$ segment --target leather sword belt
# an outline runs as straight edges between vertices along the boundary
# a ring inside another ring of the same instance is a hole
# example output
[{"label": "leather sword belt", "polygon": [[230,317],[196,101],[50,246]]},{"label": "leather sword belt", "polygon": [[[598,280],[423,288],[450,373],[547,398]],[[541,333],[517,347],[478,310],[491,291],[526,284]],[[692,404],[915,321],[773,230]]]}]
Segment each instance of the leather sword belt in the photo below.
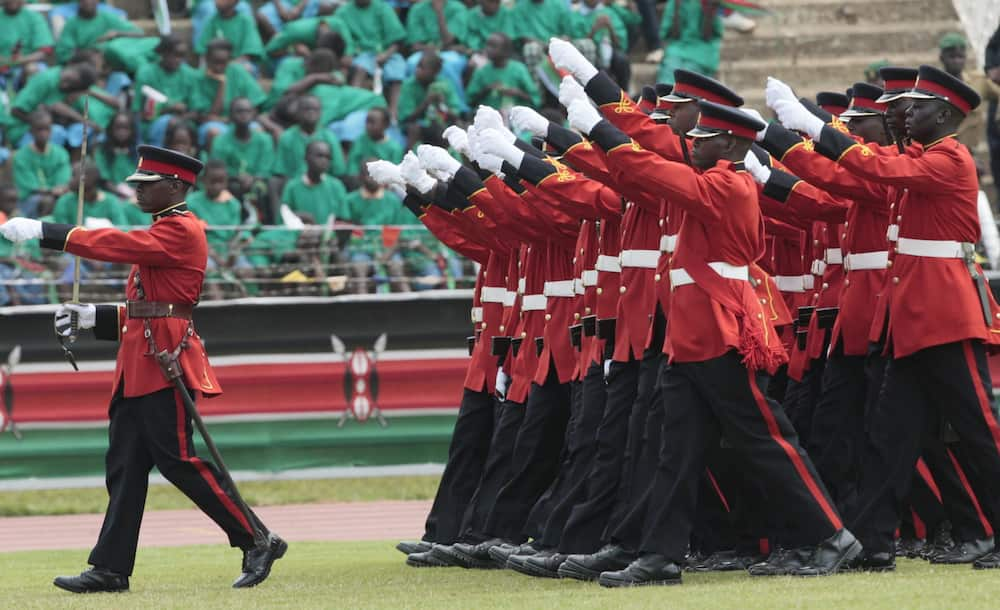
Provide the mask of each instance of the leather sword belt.
[{"label": "leather sword belt", "polygon": [[165,318],[169,317],[182,319],[191,320],[194,308],[193,304],[159,302],[145,301],[129,301],[125,304],[128,317],[134,319],[157,318]]}]

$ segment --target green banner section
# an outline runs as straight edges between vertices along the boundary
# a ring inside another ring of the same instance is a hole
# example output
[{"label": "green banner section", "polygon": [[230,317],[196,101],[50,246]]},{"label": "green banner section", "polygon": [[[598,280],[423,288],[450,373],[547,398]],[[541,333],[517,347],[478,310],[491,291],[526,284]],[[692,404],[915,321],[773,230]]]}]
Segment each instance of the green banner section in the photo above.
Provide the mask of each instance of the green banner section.
[{"label": "green banner section", "polygon": [[[448,447],[456,415],[428,415],[388,418],[388,427],[382,428],[372,419],[362,425],[349,420],[342,428],[337,428],[338,418],[267,421],[236,421],[208,422],[208,428],[229,468],[234,471],[278,472],[283,470],[326,467],[442,463],[446,460]],[[89,428],[48,428],[23,430],[23,440],[17,441],[8,433],[0,434],[0,479],[42,477],[102,476],[104,472],[104,455],[107,448],[107,427]],[[208,458],[208,451],[195,432],[198,455]]]}]

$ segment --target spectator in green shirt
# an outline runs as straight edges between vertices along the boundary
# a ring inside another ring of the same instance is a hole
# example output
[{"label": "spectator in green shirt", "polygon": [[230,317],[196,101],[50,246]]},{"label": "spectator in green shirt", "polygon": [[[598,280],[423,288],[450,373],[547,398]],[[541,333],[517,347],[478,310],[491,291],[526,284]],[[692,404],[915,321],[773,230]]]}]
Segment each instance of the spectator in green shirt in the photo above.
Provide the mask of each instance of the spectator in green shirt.
[{"label": "spectator in green shirt", "polygon": [[34,64],[45,61],[53,49],[53,37],[49,27],[42,15],[36,11],[24,8],[24,0],[3,0],[3,9],[0,13],[0,66],[28,68],[30,72],[34,72]]},{"label": "spectator in green shirt", "polygon": [[31,142],[15,152],[13,162],[13,177],[20,199],[19,207],[25,216],[34,218],[41,207],[50,208],[55,199],[67,191],[66,184],[70,177],[70,159],[67,150],[50,142],[50,134],[52,127],[52,115],[43,107],[34,111],[30,117],[30,132]]},{"label": "spectator in green shirt", "polygon": [[342,85],[347,81],[343,70],[350,67],[349,58],[347,67],[343,67],[346,43],[340,33],[335,31],[325,31],[316,37],[316,49],[329,49],[340,61],[341,69],[335,69],[329,72],[315,71],[317,72],[307,72],[307,61],[313,51],[309,50],[304,56],[299,55],[287,56],[279,62],[272,84],[267,107],[274,108],[277,115],[285,119],[284,123],[295,122],[288,115],[288,106],[293,104],[301,94],[306,93],[316,85],[322,83],[336,85]]},{"label": "spectator in green shirt", "polygon": [[[12,147],[21,146],[32,140],[27,134],[29,114],[44,104],[51,111],[53,118],[69,124],[82,123],[83,117],[66,100],[70,95],[88,90],[97,79],[97,73],[92,66],[80,62],[60,67],[51,67],[33,76],[14,99],[10,109],[11,120],[6,129],[6,139]],[[67,141],[67,130],[61,125],[53,124],[50,133],[52,143],[62,147]],[[100,132],[100,127],[91,122],[90,128]]]},{"label": "spectator in green shirt", "polygon": [[91,48],[114,39],[143,37],[145,32],[125,19],[109,11],[98,11],[98,0],[79,0],[77,15],[67,20],[55,45],[55,57],[58,62],[67,62],[77,50],[83,48]]},{"label": "spectator in green shirt", "polygon": [[256,12],[256,22],[263,38],[269,40],[277,34],[283,32],[286,26],[304,19],[315,18],[318,13],[320,0],[270,0],[262,5]]},{"label": "spectator in green shirt", "polygon": [[365,127],[365,133],[351,144],[350,150],[347,158],[347,174],[351,176],[359,176],[362,160],[368,158],[382,159],[397,164],[402,161],[403,155],[402,147],[387,134],[391,119],[388,112],[385,108],[375,108],[368,111]]},{"label": "spectator in green shirt", "polygon": [[134,112],[141,115],[141,125],[146,141],[155,145],[162,146],[166,129],[171,120],[193,118],[190,107],[193,91],[201,73],[186,62],[191,47],[186,41],[175,34],[170,34],[161,38],[156,50],[160,60],[144,64],[137,72],[132,85],[133,93],[132,108]]},{"label": "spectator in green shirt", "polygon": [[484,104],[500,110],[505,114],[507,109],[515,105],[526,105],[539,108],[541,102],[538,88],[524,64],[511,58],[511,41],[504,33],[494,33],[487,38],[485,49],[489,64],[480,68],[474,73],[467,90],[470,103],[474,106]]},{"label": "spectator in green shirt", "polygon": [[[334,84],[335,77],[314,84],[306,91],[320,100],[322,110],[319,124],[329,127],[341,141],[353,141],[363,133],[367,111],[371,108],[385,106],[385,98],[371,90],[340,84]],[[308,57],[306,69],[308,74],[333,75],[338,65],[338,57],[330,49],[316,49]]]},{"label": "spectator in green shirt", "polygon": [[164,147],[187,155],[196,158],[202,159],[197,143],[197,131],[193,124],[187,121],[174,121],[168,127],[165,136],[164,143]]},{"label": "spectator in green shirt", "polygon": [[328,143],[321,141],[313,141],[307,145],[305,153],[306,172],[299,177],[291,180],[284,186],[281,202],[301,217],[311,217],[314,223],[325,225],[333,218],[349,218],[350,211],[346,202],[347,191],[341,181],[325,173],[331,162],[331,148]]},{"label": "spectator in green shirt", "polygon": [[[346,247],[346,258],[350,262],[352,293],[372,293],[371,280],[377,285],[387,286],[387,282],[393,282],[394,291],[409,291],[408,287],[403,285],[405,272],[402,258],[394,253],[399,232],[390,227],[388,237],[382,225],[407,224],[411,222],[399,222],[400,199],[374,181],[367,172],[367,163],[379,157],[366,156],[361,159],[360,188],[348,195],[346,200],[349,211],[349,220],[364,228],[352,232]],[[386,244],[386,237],[390,238],[391,244]]]},{"label": "spectator in green shirt", "polygon": [[208,21],[195,44],[195,53],[202,54],[207,52],[209,43],[214,40],[221,39],[228,40],[232,45],[232,55],[247,68],[255,73],[254,62],[263,58],[264,54],[263,45],[254,18],[249,15],[236,11],[238,0],[215,0],[216,14]]},{"label": "spectator in green shirt", "polygon": [[464,44],[468,34],[468,10],[460,0],[421,0],[410,8],[406,20],[407,38],[412,53],[407,59],[408,75],[413,73],[424,51],[434,50],[438,52],[442,60],[442,75],[450,80],[460,99],[462,112],[468,109],[465,103],[463,74],[468,63],[469,48]]},{"label": "spectator in green shirt", "polygon": [[[479,0],[478,6],[470,10],[467,19],[467,31],[465,41],[466,46],[473,52],[480,52],[484,49],[486,40],[492,33],[501,32],[512,38],[516,37],[516,31],[513,12],[508,8],[503,6],[500,0]],[[474,55],[473,63],[477,67],[486,62],[485,55],[477,53],[482,59],[477,62]]]},{"label": "spectator in green shirt", "polygon": [[138,159],[136,148],[138,141],[133,115],[126,111],[119,111],[111,121],[104,141],[94,153],[94,160],[99,170],[102,186],[107,189],[125,198],[131,198],[134,194],[134,190],[124,182],[125,178],[134,172]]},{"label": "spectator in green shirt", "polygon": [[[517,0],[512,12],[515,32],[511,39],[516,40],[522,61],[528,68],[530,73],[537,74],[547,88],[556,96],[561,78],[551,67],[547,59],[547,49],[551,37],[568,38],[573,35],[573,19],[566,0]],[[592,40],[585,38],[576,38],[571,41],[591,63],[597,64],[596,46]]]},{"label": "spectator in green shirt", "polygon": [[378,67],[381,71],[381,75],[384,86],[384,94],[389,105],[390,113],[396,117],[400,83],[404,80],[406,73],[406,62],[400,54],[400,50],[407,36],[406,31],[391,6],[384,0],[352,0],[338,9],[337,14],[351,29],[351,35],[357,45],[358,53],[354,58],[353,65],[357,69],[352,84],[356,87],[365,88],[365,75],[374,77]]},{"label": "spectator in green shirt", "polygon": [[327,169],[328,174],[339,176],[346,174],[346,166],[340,142],[330,130],[320,125],[321,106],[318,97],[311,95],[304,95],[298,101],[295,112],[297,124],[286,130],[278,140],[277,153],[272,174],[290,180],[299,176],[306,170],[305,153],[308,143],[319,140],[329,143],[331,150],[330,164]]},{"label": "spectator in green shirt", "polygon": [[721,18],[716,10],[705,10],[701,0],[667,0],[660,28],[660,33],[665,45],[665,51],[658,71],[657,82],[673,83],[673,74],[676,69],[685,69],[713,77],[717,76],[719,66],[723,26]]},{"label": "spectator in green shirt", "polygon": [[[28,284],[8,286],[6,281],[17,279],[35,279],[46,270],[41,264],[42,258],[38,242],[33,240],[15,244],[0,236],[0,305],[42,304],[48,301],[45,286]],[[21,216],[18,206],[18,190],[11,184],[0,185],[0,220],[5,221],[12,217]]]},{"label": "spectator in green shirt", "polygon": [[573,13],[573,36],[579,38],[587,38],[593,41],[597,46],[598,67],[607,70],[618,84],[627,90],[631,73],[630,62],[627,53],[629,44],[627,27],[616,12],[604,4],[602,0],[583,0],[577,12]]},{"label": "spectator in green shirt", "polygon": [[455,121],[460,113],[458,99],[449,81],[440,76],[442,61],[436,52],[428,51],[421,58],[413,77],[404,82],[401,92],[401,101],[399,109],[399,118],[407,133],[407,146],[411,149],[421,142],[439,143],[444,128]]},{"label": "spectator in green shirt", "polygon": [[200,179],[201,189],[190,193],[186,199],[190,211],[207,225],[206,236],[212,252],[212,257],[217,265],[225,267],[231,247],[238,233],[236,229],[216,229],[210,227],[234,227],[242,224],[242,203],[226,188],[230,178],[224,161],[217,159],[211,159],[206,164]]},{"label": "spectator in green shirt", "polygon": [[271,175],[275,152],[273,139],[266,133],[258,128],[253,127],[257,113],[247,98],[235,98],[230,105],[230,118],[232,124],[227,131],[215,137],[212,141],[208,156],[209,160],[217,160],[223,163],[228,173],[228,187],[235,198],[252,205],[259,210],[266,210],[271,204],[267,201],[268,191],[268,182]]},{"label": "spectator in green shirt", "polygon": [[205,67],[196,78],[190,101],[190,108],[196,115],[200,124],[198,129],[199,145],[204,145],[211,131],[215,136],[226,129],[224,114],[234,98],[243,97],[249,99],[252,105],[259,108],[263,105],[267,97],[254,77],[239,64],[231,62],[233,45],[226,39],[214,39],[209,43],[205,59]]},{"label": "spectator in green shirt", "polygon": [[[107,226],[125,227],[130,225],[125,206],[127,205],[116,197],[99,188],[100,178],[99,172],[95,164],[87,163],[83,184],[84,188],[83,197],[84,226],[96,227]],[[79,161],[72,165],[72,174],[68,181],[73,188],[58,198],[52,213],[53,221],[58,223],[76,225],[78,210],[78,193],[75,187],[79,184],[81,167]]]}]

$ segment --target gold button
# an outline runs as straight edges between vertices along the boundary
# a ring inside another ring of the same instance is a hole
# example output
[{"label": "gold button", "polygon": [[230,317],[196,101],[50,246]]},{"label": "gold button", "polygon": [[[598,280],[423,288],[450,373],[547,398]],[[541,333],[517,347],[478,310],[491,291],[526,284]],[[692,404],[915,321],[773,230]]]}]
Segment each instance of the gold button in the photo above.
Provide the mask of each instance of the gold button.
[{"label": "gold button", "polygon": [[822,289],[824,290],[829,288],[829,284],[824,282],[822,285]]},{"label": "gold button", "polygon": [[897,223],[901,221],[902,217],[901,215],[898,215],[896,221],[897,219]]},{"label": "gold button", "polygon": [[[575,257],[574,256],[572,260],[572,264],[576,265],[575,264],[577,260],[577,258]],[[582,255],[582,252],[581,253]]]},{"label": "gold button", "polygon": [[756,314],[759,320],[760,319],[763,317],[762,313],[757,312],[759,313]]},{"label": "gold button", "polygon": [[813,300],[818,300],[819,296],[819,294],[818,293],[813,295]]},{"label": "gold button", "polygon": [[820,240],[814,240],[814,245],[818,246],[820,242],[818,241]]},{"label": "gold button", "polygon": [[899,249],[898,246],[894,247],[893,249],[895,253],[899,253]]},{"label": "gold button", "polygon": [[843,224],[844,227],[848,227],[849,226],[849,222],[845,221]]},{"label": "gold button", "polygon": [[551,314],[545,314],[545,320],[547,321],[551,320],[552,317]]},{"label": "gold button", "polygon": [[847,279],[844,280],[844,285],[847,286],[849,286],[849,280]]},{"label": "gold button", "polygon": [[527,332],[525,331],[524,330],[521,334],[521,339],[526,338]]},{"label": "gold button", "polygon": [[893,263],[893,261],[892,260],[888,260],[887,263],[887,267],[892,267]]},{"label": "gold button", "polygon": [[620,293],[622,293],[622,294],[626,292],[626,288],[625,286],[621,286],[620,289]]},{"label": "gold button", "polygon": [[603,289],[601,287],[597,287],[596,292],[599,295],[603,293]]},{"label": "gold button", "polygon": [[661,279],[661,275],[662,274],[658,273],[654,275],[654,280],[656,281],[660,281]]},{"label": "gold button", "polygon": [[127,326],[123,325],[122,329],[121,330],[122,333],[126,333],[127,331]]},{"label": "gold button", "polygon": [[760,301],[761,304],[767,304],[767,299],[765,298],[761,298]]},{"label": "gold button", "polygon": [[577,312],[578,313],[574,313],[574,318],[575,320],[579,320],[581,318],[581,314]]},{"label": "gold button", "polygon": [[503,333],[505,329],[505,326],[501,324],[499,327],[499,332]]},{"label": "gold button", "polygon": [[894,284],[898,284],[900,281],[899,277],[898,276],[894,276],[896,277],[893,277],[893,282]]},{"label": "gold button", "polygon": [[481,329],[484,330],[487,328],[487,323],[485,322],[484,321],[481,325]]},{"label": "gold button", "polygon": [[582,248],[581,247],[580,254],[581,255],[583,255],[585,252],[586,251]]},{"label": "gold button", "polygon": [[847,235],[848,234],[844,233],[841,238],[842,240],[846,240],[847,236]]},{"label": "gold button", "polygon": [[664,219],[660,219],[658,222],[658,223],[660,227],[664,226]]},{"label": "gold button", "polygon": [[997,318],[1000,318],[1000,313],[999,311],[996,315]]},{"label": "gold button", "polygon": [[591,308],[589,307],[585,307],[584,315],[590,315],[591,313]]}]

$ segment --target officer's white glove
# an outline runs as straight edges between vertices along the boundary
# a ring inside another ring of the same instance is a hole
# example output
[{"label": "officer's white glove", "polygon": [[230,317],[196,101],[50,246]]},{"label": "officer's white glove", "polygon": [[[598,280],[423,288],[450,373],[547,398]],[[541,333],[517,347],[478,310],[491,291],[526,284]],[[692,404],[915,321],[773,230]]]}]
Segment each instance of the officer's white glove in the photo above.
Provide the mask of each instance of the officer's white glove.
[{"label": "officer's white glove", "polygon": [[461,163],[455,159],[444,149],[436,146],[423,144],[417,147],[417,155],[421,164],[426,170],[440,172],[444,174],[449,178],[453,177],[461,167]]},{"label": "officer's white glove", "polygon": [[740,108],[741,111],[750,116],[762,122],[765,126],[764,128],[756,133],[755,140],[758,142],[762,142],[766,133],[768,121],[764,119],[762,115],[757,110],[750,108]]},{"label": "officer's white glove", "polygon": [[601,121],[601,116],[597,110],[586,100],[577,99],[572,102],[568,108],[568,117],[570,126],[588,136],[596,124]]},{"label": "officer's white glove", "polygon": [[528,132],[535,136],[543,137],[547,136],[549,121],[533,109],[522,106],[514,106],[510,112],[510,124],[515,130]]},{"label": "officer's white glove", "polygon": [[519,168],[523,160],[525,153],[509,142],[503,134],[491,128],[488,128],[478,132],[478,145],[480,154],[494,155],[506,161],[516,168]]},{"label": "officer's white glove", "polygon": [[580,83],[585,84],[598,74],[598,69],[588,60],[570,42],[554,37],[549,42],[549,55],[556,67],[570,72]]},{"label": "officer's white glove", "polygon": [[558,98],[560,102],[564,107],[568,108],[573,101],[579,99],[588,100],[589,98],[581,84],[571,75],[567,75],[562,80],[559,87]]},{"label": "officer's white glove", "polygon": [[375,160],[367,163],[366,167],[369,175],[373,180],[383,186],[388,187],[394,184],[399,185],[404,185],[404,181],[400,172],[399,166],[388,161],[382,160]]},{"label": "officer's white glove", "polygon": [[505,399],[507,390],[511,379],[505,372],[503,367],[498,368],[495,383],[495,387],[496,395],[501,399]]},{"label": "officer's white glove", "polygon": [[13,218],[0,225],[0,233],[3,237],[12,242],[17,243],[33,239],[40,239],[42,236],[42,224],[39,220],[17,217],[19,218]]},{"label": "officer's white glove", "polygon": [[605,359],[603,363],[603,370],[604,380],[607,381],[610,373],[611,364],[612,360],[610,359]]},{"label": "officer's white glove", "polygon": [[746,169],[753,177],[756,182],[760,184],[766,184],[771,175],[771,169],[761,164],[756,156],[752,151],[748,151],[745,157],[744,162]]},{"label": "officer's white glove", "polygon": [[802,104],[797,100],[790,101],[782,99],[775,102],[774,109],[779,121],[788,129],[807,134],[813,139],[818,139],[824,125],[823,120],[815,116]]},{"label": "officer's white glove", "polygon": [[86,217],[84,223],[84,227],[91,230],[98,229],[113,228],[114,225],[110,219],[97,217]]},{"label": "officer's white glove", "polygon": [[92,304],[84,304],[68,303],[59,306],[55,315],[54,321],[55,331],[58,336],[68,337],[73,333],[72,324],[72,316],[74,313],[78,316],[77,323],[77,329],[89,329],[94,327],[96,323],[96,306]]},{"label": "officer's white glove", "polygon": [[515,142],[516,136],[507,128],[499,111],[489,106],[480,105],[477,110],[474,120],[474,125],[477,130],[493,129],[502,134],[509,142]]},{"label": "officer's white glove", "polygon": [[778,100],[797,101],[798,99],[790,87],[782,81],[772,77],[768,77],[766,82],[765,91],[765,97],[767,106],[773,109],[775,104]]},{"label": "officer's white glove", "polygon": [[466,157],[470,157],[469,142],[467,133],[460,127],[453,125],[443,131],[443,136],[449,144],[450,147]]},{"label": "officer's white glove", "polygon": [[422,194],[428,194],[436,185],[436,181],[423,169],[417,156],[411,151],[406,153],[403,160],[400,165],[400,172],[405,182]]}]

